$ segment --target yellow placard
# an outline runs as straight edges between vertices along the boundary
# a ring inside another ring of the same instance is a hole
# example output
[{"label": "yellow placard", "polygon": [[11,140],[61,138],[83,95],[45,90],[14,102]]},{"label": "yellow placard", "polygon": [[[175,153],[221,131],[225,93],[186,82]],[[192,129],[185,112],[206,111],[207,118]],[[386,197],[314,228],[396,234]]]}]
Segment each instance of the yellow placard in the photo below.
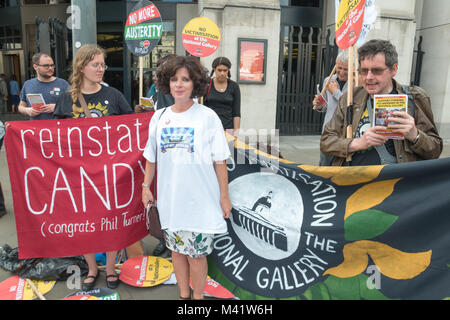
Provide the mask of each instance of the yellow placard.
[{"label": "yellow placard", "polygon": [[221,37],[220,30],[216,24],[210,19],[206,17],[197,17],[188,22],[183,29],[182,34],[182,43],[186,51],[197,57],[205,57],[210,55],[216,51],[221,41]]},{"label": "yellow placard", "polygon": [[[56,282],[57,281],[31,280],[34,285],[41,294],[43,295],[51,291],[54,286]],[[25,281],[24,280],[24,285],[23,296],[22,300],[32,300],[37,298],[37,296],[34,292],[30,285]]]},{"label": "yellow placard", "polygon": [[147,265],[145,277],[143,281],[143,286],[152,286],[160,284],[166,281],[171,275],[173,271],[173,266],[171,262],[165,259],[159,257],[149,256],[147,261]]}]

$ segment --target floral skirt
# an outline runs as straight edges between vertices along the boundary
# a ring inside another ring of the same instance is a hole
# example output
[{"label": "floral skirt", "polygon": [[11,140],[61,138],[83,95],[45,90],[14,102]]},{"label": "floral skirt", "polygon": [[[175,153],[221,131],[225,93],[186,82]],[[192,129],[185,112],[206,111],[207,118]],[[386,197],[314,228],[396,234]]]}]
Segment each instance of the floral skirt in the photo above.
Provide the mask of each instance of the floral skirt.
[{"label": "floral skirt", "polygon": [[192,232],[188,231],[172,231],[165,229],[164,231],[166,247],[171,250],[181,254],[186,255],[192,258],[199,258],[211,254],[213,247],[213,234]]}]

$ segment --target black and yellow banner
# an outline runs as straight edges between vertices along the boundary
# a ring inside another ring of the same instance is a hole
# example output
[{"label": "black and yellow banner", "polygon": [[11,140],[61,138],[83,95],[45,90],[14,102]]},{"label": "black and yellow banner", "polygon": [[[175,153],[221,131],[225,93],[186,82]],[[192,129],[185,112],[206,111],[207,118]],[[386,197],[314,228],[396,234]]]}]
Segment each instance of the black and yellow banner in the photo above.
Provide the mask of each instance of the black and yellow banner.
[{"label": "black and yellow banner", "polygon": [[432,160],[388,166],[344,167],[321,167],[297,164],[265,154],[244,144],[234,145],[234,161],[229,162],[229,190],[233,208],[228,224],[228,232],[215,238],[213,254],[209,258],[209,275],[241,299],[450,299],[450,212],[450,159]]}]

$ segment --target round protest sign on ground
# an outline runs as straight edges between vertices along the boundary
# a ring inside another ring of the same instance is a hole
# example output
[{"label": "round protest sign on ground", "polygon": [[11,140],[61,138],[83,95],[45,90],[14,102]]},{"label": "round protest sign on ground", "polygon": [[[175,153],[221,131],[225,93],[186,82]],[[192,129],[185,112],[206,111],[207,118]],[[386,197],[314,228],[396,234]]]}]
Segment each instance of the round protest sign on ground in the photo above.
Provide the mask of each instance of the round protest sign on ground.
[{"label": "round protest sign on ground", "polygon": [[[37,297],[32,288],[27,282],[26,280],[17,276],[12,276],[0,283],[0,300],[33,300]],[[32,280],[32,282],[38,291],[43,295],[49,292],[55,285],[56,281],[52,281]]]},{"label": "round protest sign on ground", "polygon": [[140,0],[129,14],[125,24],[124,35],[127,46],[131,53],[137,56],[143,56],[148,54],[157,46],[162,34],[162,20],[159,12],[155,5],[151,2],[146,0]]},{"label": "round protest sign on ground", "polygon": [[[204,292],[205,297],[206,296],[213,297],[223,299],[236,299],[235,295],[221,285],[216,281],[209,276],[208,275],[205,283]],[[192,289],[192,279],[190,279],[190,285]]]},{"label": "round protest sign on ground", "polygon": [[75,295],[66,297],[59,300],[75,300],[79,301],[90,300],[101,300],[100,298],[93,296],[87,295],[83,295],[79,294],[81,295]]},{"label": "round protest sign on ground", "polygon": [[340,49],[344,50],[353,45],[357,40],[361,31],[362,26],[364,17],[365,0],[342,0],[339,5],[338,12],[335,29],[336,31],[336,43]]},{"label": "round protest sign on ground", "polygon": [[173,271],[173,266],[171,262],[163,258],[151,256],[139,256],[127,260],[121,267],[120,280],[132,286],[141,287],[149,287],[161,284],[170,278]]},{"label": "round protest sign on ground", "polygon": [[72,299],[79,300],[77,299],[84,300],[86,296],[87,297],[92,300],[120,300],[120,298],[119,294],[115,291],[111,289],[107,288],[94,288],[94,289],[87,291],[79,291],[71,294],[66,297],[65,299]]},{"label": "round protest sign on ground", "polygon": [[186,24],[182,32],[182,42],[185,49],[191,54],[197,57],[206,57],[214,53],[218,49],[221,39],[220,31],[217,25],[210,19],[206,17],[199,17],[191,20]]}]

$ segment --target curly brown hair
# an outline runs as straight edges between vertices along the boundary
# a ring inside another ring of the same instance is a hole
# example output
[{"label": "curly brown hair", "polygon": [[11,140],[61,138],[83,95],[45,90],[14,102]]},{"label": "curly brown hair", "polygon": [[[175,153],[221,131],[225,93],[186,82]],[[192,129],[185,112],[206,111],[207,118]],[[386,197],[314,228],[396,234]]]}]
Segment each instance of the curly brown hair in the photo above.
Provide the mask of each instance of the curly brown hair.
[{"label": "curly brown hair", "polygon": [[156,72],[156,75],[158,80],[157,85],[158,89],[165,94],[170,94],[170,80],[176,73],[180,69],[184,67],[187,69],[190,78],[193,82],[193,90],[191,96],[191,98],[203,96],[206,92],[209,81],[208,75],[208,71],[195,57],[189,56],[177,56],[177,57],[170,59],[159,67]]}]

